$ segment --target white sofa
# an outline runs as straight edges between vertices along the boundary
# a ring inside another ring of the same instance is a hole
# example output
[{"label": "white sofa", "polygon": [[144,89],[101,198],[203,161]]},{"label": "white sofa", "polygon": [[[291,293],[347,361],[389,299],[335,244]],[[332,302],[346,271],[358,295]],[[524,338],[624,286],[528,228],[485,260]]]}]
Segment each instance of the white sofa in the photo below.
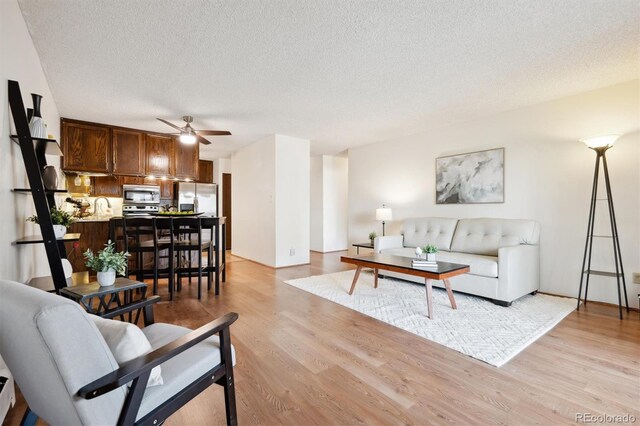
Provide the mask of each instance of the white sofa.
[{"label": "white sofa", "polygon": [[[374,252],[415,258],[415,248],[431,244],[438,246],[437,260],[470,265],[470,272],[450,279],[453,290],[487,298],[502,306],[509,306],[511,302],[527,294],[536,292],[539,288],[539,249],[540,225],[536,221],[528,220],[483,218],[463,219],[426,217],[405,219],[402,224],[402,235],[377,237],[374,243]],[[421,278],[384,270],[384,275],[424,283]],[[442,286],[442,282],[434,280],[433,285]]]}]

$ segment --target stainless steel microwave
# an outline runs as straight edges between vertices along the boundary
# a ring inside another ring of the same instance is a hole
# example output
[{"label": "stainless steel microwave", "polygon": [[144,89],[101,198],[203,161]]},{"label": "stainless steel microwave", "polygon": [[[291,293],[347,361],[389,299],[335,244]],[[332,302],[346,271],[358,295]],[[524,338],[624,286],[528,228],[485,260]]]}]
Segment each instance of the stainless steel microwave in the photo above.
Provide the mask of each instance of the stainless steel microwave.
[{"label": "stainless steel microwave", "polygon": [[132,204],[138,205],[141,204],[160,204],[160,187],[156,185],[123,185],[123,205]]}]

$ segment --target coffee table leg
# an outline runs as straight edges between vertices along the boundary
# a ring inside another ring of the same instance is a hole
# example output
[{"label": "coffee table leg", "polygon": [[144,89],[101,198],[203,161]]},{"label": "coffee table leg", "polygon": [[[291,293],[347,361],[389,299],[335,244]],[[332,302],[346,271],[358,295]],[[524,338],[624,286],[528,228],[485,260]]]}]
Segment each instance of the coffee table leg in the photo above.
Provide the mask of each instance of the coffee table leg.
[{"label": "coffee table leg", "polygon": [[351,289],[350,287],[349,295],[353,295],[352,294],[354,290],[362,268],[361,266],[357,266],[357,267],[352,284]]},{"label": "coffee table leg", "polygon": [[457,307],[452,290],[450,283],[448,279],[444,279],[446,280],[443,280],[450,302],[453,310],[457,309]]},{"label": "coffee table leg", "polygon": [[432,288],[432,280],[427,278],[425,279],[426,295],[427,299],[428,317],[429,319],[433,319]]},{"label": "coffee table leg", "polygon": [[378,269],[375,269],[373,270],[374,274],[374,288],[377,288],[378,286]]}]

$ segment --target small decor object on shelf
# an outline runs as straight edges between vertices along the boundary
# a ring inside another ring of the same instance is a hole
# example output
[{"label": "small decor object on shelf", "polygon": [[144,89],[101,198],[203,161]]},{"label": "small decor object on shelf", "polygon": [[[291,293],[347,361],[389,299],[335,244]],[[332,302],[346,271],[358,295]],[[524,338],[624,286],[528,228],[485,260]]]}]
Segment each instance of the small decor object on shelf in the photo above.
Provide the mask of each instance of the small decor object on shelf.
[{"label": "small decor object on shelf", "polygon": [[[66,233],[68,228],[74,221],[74,220],[71,214],[63,210],[53,207],[51,210],[51,218],[53,225],[55,236],[58,239],[62,238]],[[37,214],[27,218],[27,221],[35,223],[40,224]]]},{"label": "small decor object on shelf", "polygon": [[46,126],[41,114],[41,106],[42,96],[37,94],[32,93],[33,107],[33,115],[30,120],[29,125],[30,132],[32,137],[43,138],[47,138],[47,131]]},{"label": "small decor object on shelf", "polygon": [[369,233],[369,241],[370,239],[372,246],[374,243],[375,239],[377,236],[378,235],[374,232],[370,232],[372,233]]},{"label": "small decor object on shelf", "polygon": [[128,252],[115,252],[115,243],[109,240],[104,249],[100,251],[95,256],[90,248],[83,254],[86,260],[86,266],[91,269],[97,272],[97,281],[102,286],[110,286],[114,284],[116,275],[124,275],[126,272],[129,254]]},{"label": "small decor object on shelf", "polygon": [[43,168],[42,177],[45,188],[49,190],[58,190],[58,174],[56,168],[52,165],[48,165]]},{"label": "small decor object on shelf", "polygon": [[435,245],[430,244],[423,247],[422,250],[426,255],[426,260],[431,262],[435,262],[436,260],[436,254],[439,250],[438,249]]}]

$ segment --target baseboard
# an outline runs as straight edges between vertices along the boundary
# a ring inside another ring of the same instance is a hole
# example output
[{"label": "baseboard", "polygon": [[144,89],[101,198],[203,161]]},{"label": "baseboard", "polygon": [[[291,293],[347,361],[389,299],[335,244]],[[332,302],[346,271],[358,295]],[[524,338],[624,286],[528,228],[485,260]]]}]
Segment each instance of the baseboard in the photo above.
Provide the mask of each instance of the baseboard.
[{"label": "baseboard", "polygon": [[[590,304],[594,304],[611,307],[618,308],[618,304],[611,303],[607,302],[603,302],[599,301],[589,300],[588,303]],[[575,299],[575,297],[557,294],[548,292],[538,291],[539,294],[543,294],[558,297],[568,298],[572,298]],[[639,311],[640,309],[639,308],[631,307],[630,305],[629,310],[632,311]],[[623,309],[627,309],[626,308],[623,304]]]},{"label": "baseboard", "polygon": [[247,258],[231,253],[233,256],[243,260],[257,264],[261,266],[273,269],[281,269],[300,266],[310,265],[310,262],[303,263],[291,265],[283,266],[276,267],[259,262],[252,259]]},{"label": "baseboard", "polygon": [[310,250],[310,251],[315,253],[324,254],[342,252],[348,252],[349,249],[347,247],[346,249],[342,249],[329,251],[322,252],[324,251]]}]

